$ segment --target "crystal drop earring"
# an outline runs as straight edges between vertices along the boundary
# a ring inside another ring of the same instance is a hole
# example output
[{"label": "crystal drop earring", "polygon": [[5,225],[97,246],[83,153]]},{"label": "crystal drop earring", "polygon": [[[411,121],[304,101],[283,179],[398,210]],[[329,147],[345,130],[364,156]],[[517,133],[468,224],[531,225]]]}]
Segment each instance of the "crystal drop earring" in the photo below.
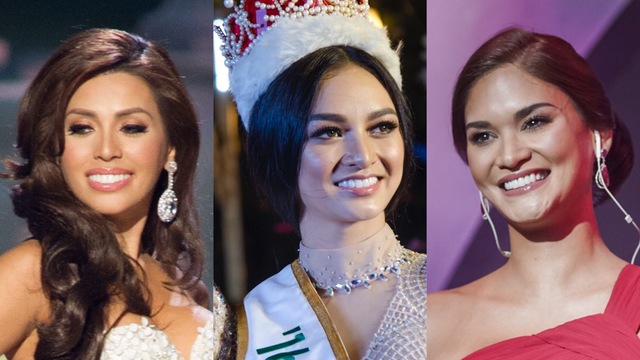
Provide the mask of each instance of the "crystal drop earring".
[{"label": "crystal drop earring", "polygon": [[176,162],[172,160],[166,162],[165,168],[168,173],[168,182],[167,189],[162,194],[159,199],[157,209],[157,213],[161,221],[168,223],[174,220],[177,213],[178,199],[173,189],[174,177],[178,167]]}]

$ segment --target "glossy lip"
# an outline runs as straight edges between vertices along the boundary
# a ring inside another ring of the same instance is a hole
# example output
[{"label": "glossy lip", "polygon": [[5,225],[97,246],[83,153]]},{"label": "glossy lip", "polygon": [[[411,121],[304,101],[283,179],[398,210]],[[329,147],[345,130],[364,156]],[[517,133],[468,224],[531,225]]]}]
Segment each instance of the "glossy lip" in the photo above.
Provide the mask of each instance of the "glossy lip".
[{"label": "glossy lip", "polygon": [[[511,196],[516,196],[526,194],[546,184],[547,180],[551,174],[551,171],[546,169],[528,169],[530,170],[525,170],[505,176],[498,181],[499,186],[506,195]],[[507,190],[503,187],[505,183],[531,174],[535,174],[540,173],[545,174],[545,178],[541,180],[535,181],[532,183],[523,187],[511,190]]]},{"label": "glossy lip", "polygon": [[[85,174],[87,178],[89,186],[95,190],[103,192],[110,192],[117,191],[123,188],[128,185],[131,181],[133,177],[133,173],[128,170],[117,168],[96,168],[90,170]],[[130,175],[130,176],[120,181],[115,182],[107,184],[94,181],[88,177],[92,175]]]},{"label": "glossy lip", "polygon": [[[356,175],[340,179],[333,184],[341,190],[345,191],[357,196],[366,196],[371,194],[375,192],[381,185],[382,177],[373,175]],[[363,180],[374,177],[378,179],[378,181],[370,186],[366,187],[355,188],[343,187],[337,186],[340,182],[348,180]]]}]

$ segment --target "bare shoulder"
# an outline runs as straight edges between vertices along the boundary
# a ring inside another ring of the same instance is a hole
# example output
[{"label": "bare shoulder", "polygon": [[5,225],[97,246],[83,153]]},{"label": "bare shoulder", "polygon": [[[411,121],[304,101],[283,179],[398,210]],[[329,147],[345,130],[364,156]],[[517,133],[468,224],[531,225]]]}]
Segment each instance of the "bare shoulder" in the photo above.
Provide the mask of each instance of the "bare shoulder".
[{"label": "bare shoulder", "polygon": [[44,320],[47,315],[48,302],[43,290],[40,276],[41,248],[38,242],[34,240],[29,240],[19,244],[0,256],[0,305],[0,324],[3,324],[3,335],[0,339],[0,353],[9,351],[20,347],[27,337],[35,331],[36,324]]},{"label": "bare shoulder", "polygon": [[19,280],[20,283],[35,286],[40,286],[40,270],[42,250],[38,240],[31,239],[23,242],[12,248],[0,256],[0,277],[5,276],[12,279]]},{"label": "bare shoulder", "polygon": [[428,294],[428,305],[429,327],[433,325],[439,325],[441,320],[445,323],[449,322],[460,315],[462,310],[468,307],[469,303],[473,301],[473,293],[470,288],[470,285],[466,285],[461,287],[453,289],[445,290]]},{"label": "bare shoulder", "polygon": [[429,357],[435,359],[444,359],[457,358],[451,356],[462,346],[459,342],[460,337],[467,329],[468,321],[474,317],[477,309],[477,295],[482,286],[482,281],[478,281],[456,288],[427,294],[428,304],[427,308],[428,324],[428,335],[427,339],[428,345]]}]

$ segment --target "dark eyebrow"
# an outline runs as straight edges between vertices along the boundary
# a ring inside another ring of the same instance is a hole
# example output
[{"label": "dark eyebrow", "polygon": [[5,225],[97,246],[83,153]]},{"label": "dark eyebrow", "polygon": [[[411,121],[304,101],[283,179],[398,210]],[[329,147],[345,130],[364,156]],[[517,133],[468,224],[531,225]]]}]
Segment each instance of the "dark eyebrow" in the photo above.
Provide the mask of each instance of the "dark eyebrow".
[{"label": "dark eyebrow", "polygon": [[152,118],[154,117],[146,110],[142,108],[138,107],[133,107],[135,108],[131,108],[120,111],[117,113],[117,117],[122,117],[133,114],[140,113],[146,114],[148,116]]},{"label": "dark eyebrow", "polygon": [[549,103],[537,103],[526,107],[520,110],[515,113],[514,118],[517,121],[524,119],[526,117],[532,113],[532,112],[541,107],[546,107],[548,106],[556,108],[558,107],[554,105]]},{"label": "dark eyebrow", "polygon": [[89,117],[95,117],[95,113],[91,111],[83,109],[78,109],[74,108],[70,110],[64,115],[67,116],[73,114]]},{"label": "dark eyebrow", "polygon": [[397,114],[395,110],[391,108],[385,108],[380,110],[372,112],[368,117],[368,120],[373,120],[377,118],[381,117],[385,115],[392,115],[397,116]]},{"label": "dark eyebrow", "polygon": [[[142,108],[138,107],[133,107],[117,112],[116,115],[118,118],[127,116],[132,114],[141,113],[145,114],[153,119],[153,116],[147,111]],[[84,109],[79,109],[75,108],[68,111],[65,115],[66,116],[73,114],[94,118],[96,117],[96,114],[92,111]]]},{"label": "dark eyebrow", "polygon": [[474,122],[470,122],[465,125],[465,130],[468,130],[472,128],[477,129],[485,129],[490,128],[490,123],[487,121],[472,121]]},{"label": "dark eyebrow", "polygon": [[322,113],[318,113],[316,114],[312,114],[310,117],[310,121],[318,121],[325,120],[339,123],[343,123],[346,121],[345,118],[340,115],[336,114]]},{"label": "dark eyebrow", "polygon": [[[331,121],[339,123],[343,123],[347,121],[343,116],[338,114],[322,113],[312,114],[309,121],[315,121],[324,120]],[[383,108],[385,109],[378,110],[371,113],[366,117],[368,121],[374,120],[385,115],[392,115],[397,116],[397,113],[391,108]]]},{"label": "dark eyebrow", "polygon": [[[514,118],[517,122],[525,118],[538,108],[550,106],[550,107],[559,108],[553,104],[547,103],[536,103],[519,110],[515,113]],[[475,121],[465,124],[465,130],[468,130],[472,128],[477,129],[486,129],[491,127],[491,124],[487,121]]]}]

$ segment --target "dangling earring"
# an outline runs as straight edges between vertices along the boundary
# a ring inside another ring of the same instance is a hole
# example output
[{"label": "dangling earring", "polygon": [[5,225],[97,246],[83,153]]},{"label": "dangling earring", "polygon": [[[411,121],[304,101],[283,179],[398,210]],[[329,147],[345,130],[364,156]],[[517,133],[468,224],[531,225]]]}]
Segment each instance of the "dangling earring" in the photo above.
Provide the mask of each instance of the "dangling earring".
[{"label": "dangling earring", "polygon": [[506,258],[510,258],[511,252],[506,250],[502,250],[498,238],[497,232],[494,225],[489,213],[490,208],[490,204],[488,200],[484,196],[481,191],[479,191],[480,199],[481,200],[482,216],[483,220],[488,221],[492,231],[495,241],[497,247],[501,255]]},{"label": "dangling earring", "polygon": [[177,163],[172,160],[168,160],[165,167],[168,173],[168,183],[167,188],[162,194],[159,199],[157,209],[157,213],[161,221],[168,223],[174,220],[177,212],[178,200],[174,191],[173,190],[174,175],[177,170]]}]

